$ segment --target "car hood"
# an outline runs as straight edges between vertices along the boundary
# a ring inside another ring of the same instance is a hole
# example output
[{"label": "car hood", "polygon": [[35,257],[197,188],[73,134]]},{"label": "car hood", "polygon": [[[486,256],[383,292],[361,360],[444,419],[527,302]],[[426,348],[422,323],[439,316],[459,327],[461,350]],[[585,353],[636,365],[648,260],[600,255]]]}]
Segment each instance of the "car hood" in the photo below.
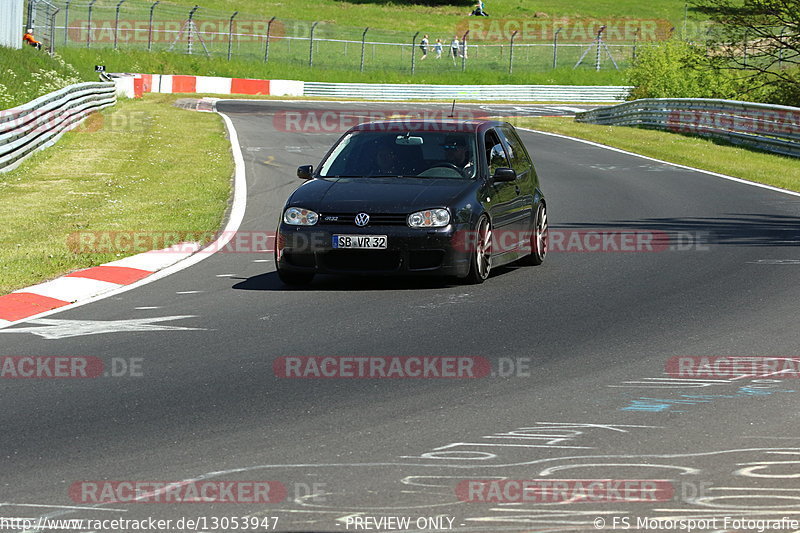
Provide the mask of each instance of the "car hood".
[{"label": "car hood", "polygon": [[303,207],[321,212],[356,212],[365,211],[371,213],[406,213],[425,208],[450,205],[452,201],[476,183],[472,180],[421,178],[326,178],[311,180],[297,189],[290,199],[289,205]]}]

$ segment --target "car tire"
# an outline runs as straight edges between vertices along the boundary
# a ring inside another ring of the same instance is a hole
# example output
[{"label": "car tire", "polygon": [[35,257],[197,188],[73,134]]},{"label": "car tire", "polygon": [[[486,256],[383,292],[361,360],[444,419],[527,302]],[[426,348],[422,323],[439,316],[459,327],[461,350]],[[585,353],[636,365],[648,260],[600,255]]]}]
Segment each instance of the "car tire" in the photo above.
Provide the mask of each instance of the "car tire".
[{"label": "car tire", "polygon": [[300,272],[290,271],[278,269],[277,272],[279,278],[285,285],[292,286],[305,286],[311,283],[314,277],[314,273]]},{"label": "car tire", "polygon": [[529,242],[531,253],[520,261],[526,265],[537,266],[542,264],[547,254],[549,243],[549,230],[545,203],[540,202],[537,207],[535,212],[531,237]]},{"label": "car tire", "polygon": [[492,260],[491,256],[492,240],[492,232],[491,223],[488,216],[483,215],[476,226],[476,234],[475,245],[470,262],[470,269],[465,280],[467,284],[480,284],[488,278],[491,271]]}]

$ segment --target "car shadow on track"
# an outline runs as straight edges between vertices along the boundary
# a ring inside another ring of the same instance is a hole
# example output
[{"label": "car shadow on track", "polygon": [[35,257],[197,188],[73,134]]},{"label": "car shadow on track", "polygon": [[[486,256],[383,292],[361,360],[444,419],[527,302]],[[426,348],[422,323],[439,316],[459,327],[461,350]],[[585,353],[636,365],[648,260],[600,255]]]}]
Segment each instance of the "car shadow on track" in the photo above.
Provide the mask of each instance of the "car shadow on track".
[{"label": "car shadow on track", "polygon": [[[240,279],[232,288],[237,290],[260,291],[368,291],[430,290],[445,289],[468,286],[455,279],[442,277],[425,277],[359,276],[339,276],[317,275],[311,284],[307,286],[291,287],[282,283],[275,271],[246,278],[230,278],[235,280]],[[518,268],[514,265],[508,265],[494,269],[486,283],[491,283],[492,279]]]}]

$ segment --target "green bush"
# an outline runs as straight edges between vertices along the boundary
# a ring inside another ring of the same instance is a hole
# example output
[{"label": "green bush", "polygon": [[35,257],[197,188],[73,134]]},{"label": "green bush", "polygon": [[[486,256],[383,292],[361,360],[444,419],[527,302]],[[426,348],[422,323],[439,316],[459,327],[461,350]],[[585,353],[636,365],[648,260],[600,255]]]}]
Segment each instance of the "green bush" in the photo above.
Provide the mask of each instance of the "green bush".
[{"label": "green bush", "polygon": [[720,69],[715,65],[720,65],[719,58],[708,58],[704,48],[681,41],[671,40],[643,48],[627,73],[628,83],[634,86],[629,99],[648,98],[720,98],[796,106],[800,106],[800,68],[783,71],[785,78],[743,69]]},{"label": "green bush", "polygon": [[781,79],[768,86],[768,95],[764,101],[768,101],[772,103],[800,107],[800,67],[784,72],[788,79]]},{"label": "green bush", "polygon": [[695,45],[677,40],[671,40],[642,48],[628,73],[628,81],[634,88],[629,99],[646,98],[735,98],[740,91],[730,72],[716,70],[708,67],[705,56],[705,50]]}]

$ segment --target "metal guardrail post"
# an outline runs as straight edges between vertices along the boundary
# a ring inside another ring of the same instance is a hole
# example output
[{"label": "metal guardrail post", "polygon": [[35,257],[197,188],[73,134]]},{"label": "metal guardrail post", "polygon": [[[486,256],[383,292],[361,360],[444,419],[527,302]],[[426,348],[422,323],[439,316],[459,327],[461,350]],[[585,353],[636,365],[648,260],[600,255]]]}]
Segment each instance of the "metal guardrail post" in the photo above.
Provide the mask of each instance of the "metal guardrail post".
[{"label": "metal guardrail post", "polygon": [[513,50],[514,40],[518,32],[516,29],[512,34],[510,39],[509,58],[509,74],[510,76],[513,72]]},{"label": "metal guardrail post", "polygon": [[55,51],[55,28],[56,16],[60,9],[55,7],[55,10],[51,13],[49,23],[49,53],[52,55]]},{"label": "metal guardrail post", "polygon": [[364,72],[365,45],[365,38],[367,33],[370,27],[366,27],[362,33],[361,48],[360,68],[360,72]]},{"label": "metal guardrail post", "polygon": [[464,72],[466,68],[467,52],[467,37],[470,32],[468,29],[463,35],[461,40],[462,44],[462,60],[461,71]]},{"label": "metal guardrail post", "polygon": [[563,28],[559,27],[554,34],[553,47],[553,63],[552,68],[555,69],[557,68],[557,61],[558,41],[558,37]]},{"label": "metal guardrail post", "polygon": [[93,6],[97,0],[91,0],[88,6],[87,25],[87,36],[86,47],[89,48],[91,43],[92,20],[92,16]]},{"label": "metal guardrail post", "polygon": [[319,22],[315,21],[312,25],[310,31],[310,37],[309,60],[309,67],[313,69],[313,53],[314,35],[315,29]]},{"label": "metal guardrail post", "polygon": [[64,35],[64,45],[66,46],[68,41],[69,23],[69,12],[70,4],[72,0],[65,0],[65,12]]},{"label": "metal guardrail post", "polygon": [[600,64],[601,51],[601,47],[603,43],[602,38],[602,34],[606,27],[604,24],[600,28],[597,34],[597,45],[595,66],[595,70],[599,72],[601,63]]},{"label": "metal guardrail post", "polygon": [[116,4],[115,15],[114,38],[114,44],[113,48],[116,50],[118,46],[118,40],[119,18],[119,14],[121,6],[126,0],[121,0]]},{"label": "metal guardrail post", "polygon": [[277,17],[273,16],[268,22],[267,27],[266,40],[265,49],[264,62],[268,62],[269,56],[270,39],[271,31],[271,26]]},{"label": "metal guardrail post", "polygon": [[638,42],[639,28],[635,28],[637,29],[634,32],[634,39],[632,53],[632,61],[636,62],[637,54],[637,46]]},{"label": "metal guardrail post", "polygon": [[228,45],[228,49],[227,58],[229,62],[231,60],[232,50],[232,44],[233,24],[234,18],[238,15],[239,11],[235,11],[230,18],[229,23]]},{"label": "metal guardrail post", "polygon": [[148,39],[148,45],[147,50],[151,52],[152,44],[153,22],[154,14],[154,10],[156,6],[160,3],[160,0],[153,2],[150,8],[149,13]]},{"label": "metal guardrail post", "polygon": [[26,23],[26,29],[30,28],[34,30],[33,26],[34,16],[33,14],[35,7],[36,0],[29,0],[27,8]]},{"label": "metal guardrail post", "polygon": [[416,39],[420,32],[418,30],[414,35],[412,39],[411,60],[411,74],[413,75],[415,72],[415,57]]},{"label": "metal guardrail post", "polygon": [[193,40],[194,24],[193,20],[195,12],[201,7],[199,5],[195,5],[189,12],[187,26],[188,30],[187,43],[187,51],[188,55],[192,55]]}]

